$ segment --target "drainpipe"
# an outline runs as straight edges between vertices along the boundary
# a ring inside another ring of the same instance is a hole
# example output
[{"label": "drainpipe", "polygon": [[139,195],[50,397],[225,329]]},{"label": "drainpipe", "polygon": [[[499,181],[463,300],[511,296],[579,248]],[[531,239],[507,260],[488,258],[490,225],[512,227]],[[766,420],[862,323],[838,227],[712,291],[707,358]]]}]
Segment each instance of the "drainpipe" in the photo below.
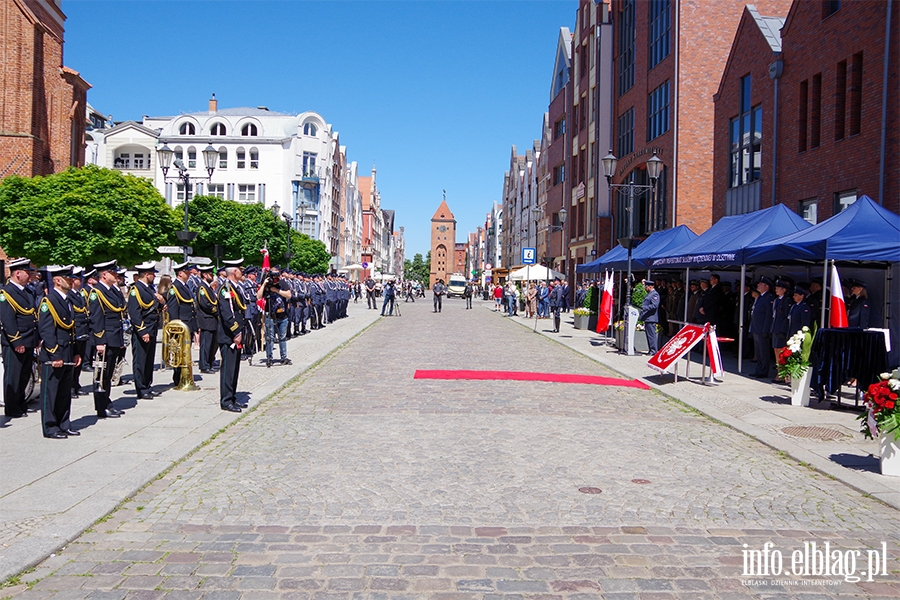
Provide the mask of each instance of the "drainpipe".
[{"label": "drainpipe", "polygon": [[773,121],[773,140],[772,163],[772,172],[771,203],[774,207],[777,202],[776,192],[777,170],[778,119],[779,113],[779,85],[780,79],[783,73],[783,60],[778,59],[769,66],[769,77],[774,80],[774,98]]},{"label": "drainpipe", "polygon": [[893,1],[888,1],[887,5],[886,28],[884,54],[883,80],[882,101],[881,130],[881,141],[879,175],[879,182],[878,203],[883,206],[885,178],[886,142],[887,114],[889,71],[889,65],[891,30],[892,9]]},{"label": "drainpipe", "polygon": [[678,226],[677,216],[678,160],[678,154],[679,142],[678,138],[679,126],[679,92],[680,70],[680,10],[682,3],[675,3],[675,19],[674,30],[676,34],[674,42],[675,47],[674,50],[675,72],[674,81],[673,142],[672,159],[672,216],[673,214],[671,229]]}]

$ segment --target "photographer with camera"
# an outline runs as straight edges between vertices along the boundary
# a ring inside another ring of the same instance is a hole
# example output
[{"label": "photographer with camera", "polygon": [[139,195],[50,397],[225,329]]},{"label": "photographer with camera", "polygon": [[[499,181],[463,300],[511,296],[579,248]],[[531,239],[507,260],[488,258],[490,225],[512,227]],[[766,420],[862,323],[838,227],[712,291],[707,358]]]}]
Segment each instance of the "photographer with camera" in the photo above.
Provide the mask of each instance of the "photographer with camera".
[{"label": "photographer with camera", "polygon": [[265,337],[266,365],[270,368],[273,361],[273,348],[275,337],[278,337],[281,364],[288,365],[292,363],[287,357],[287,348],[286,339],[289,322],[289,307],[292,294],[289,285],[281,279],[279,269],[273,269],[265,275],[257,293],[257,299],[265,299]]}]

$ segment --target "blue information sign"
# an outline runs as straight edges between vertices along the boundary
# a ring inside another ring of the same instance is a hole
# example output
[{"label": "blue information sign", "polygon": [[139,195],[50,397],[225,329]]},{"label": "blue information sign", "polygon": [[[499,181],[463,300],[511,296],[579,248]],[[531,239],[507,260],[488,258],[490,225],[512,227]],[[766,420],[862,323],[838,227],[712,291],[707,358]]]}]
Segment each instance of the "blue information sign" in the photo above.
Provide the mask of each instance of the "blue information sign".
[{"label": "blue information sign", "polygon": [[536,248],[522,248],[522,264],[527,265],[536,264]]}]

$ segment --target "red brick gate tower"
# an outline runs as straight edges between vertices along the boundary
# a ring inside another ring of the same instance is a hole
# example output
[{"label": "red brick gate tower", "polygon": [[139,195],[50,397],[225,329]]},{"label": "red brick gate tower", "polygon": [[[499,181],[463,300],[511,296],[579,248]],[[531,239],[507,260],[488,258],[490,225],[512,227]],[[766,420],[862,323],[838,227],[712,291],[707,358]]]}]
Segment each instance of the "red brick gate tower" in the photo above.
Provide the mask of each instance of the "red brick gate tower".
[{"label": "red brick gate tower", "polygon": [[431,220],[431,262],[429,287],[433,287],[436,280],[441,279],[446,283],[453,272],[454,266],[455,240],[456,221],[448,206],[445,196]]}]

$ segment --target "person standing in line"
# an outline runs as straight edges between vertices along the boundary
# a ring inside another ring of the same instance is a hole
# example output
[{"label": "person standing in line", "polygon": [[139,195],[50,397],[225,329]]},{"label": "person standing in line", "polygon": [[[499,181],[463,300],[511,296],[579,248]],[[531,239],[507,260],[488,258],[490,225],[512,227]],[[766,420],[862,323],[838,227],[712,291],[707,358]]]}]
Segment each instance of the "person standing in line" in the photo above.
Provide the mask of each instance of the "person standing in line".
[{"label": "person standing in line", "polygon": [[138,399],[148,399],[158,394],[151,390],[157,344],[157,335],[159,328],[159,303],[164,300],[152,288],[156,272],[156,265],[152,260],[135,266],[137,273],[137,279],[130,289],[127,298],[127,311],[132,327],[132,363],[134,383]]},{"label": "person standing in line", "polygon": [[644,322],[646,337],[650,355],[655,355],[658,351],[657,325],[659,321],[659,309],[661,300],[659,294],[655,288],[655,282],[652,280],[644,280],[643,283],[647,293],[642,303],[640,315],[638,319]]},{"label": "person standing in line", "polygon": [[94,405],[98,419],[121,417],[124,412],[111,406],[110,393],[114,368],[119,357],[124,355],[125,349],[123,324],[126,308],[126,301],[117,285],[117,269],[116,260],[94,265],[99,277],[99,281],[90,294],[88,311],[91,319],[91,327],[98,360],[104,363],[102,379],[94,384]]},{"label": "person standing in line", "polygon": [[[75,355],[80,356],[82,365],[86,361],[87,353],[87,347],[91,332],[90,327],[90,321],[87,309],[88,293],[82,286],[81,276],[85,270],[81,267],[75,267],[72,272],[71,287],[68,296],[73,307],[75,318],[75,346],[74,351]],[[83,368],[79,366],[73,370],[72,385],[72,397],[78,397],[81,392],[80,376]]]},{"label": "person standing in line", "polygon": [[4,368],[3,391],[4,413],[7,417],[16,418],[27,416],[27,400],[25,390],[33,369],[34,351],[39,342],[36,305],[39,299],[28,285],[33,271],[28,258],[22,258],[9,262],[10,278],[0,291],[0,323],[2,323],[2,334],[0,338]]},{"label": "person standing in line", "polygon": [[440,313],[442,308],[442,298],[446,292],[446,288],[442,279],[438,279],[433,288],[433,302],[434,308],[433,312]]},{"label": "person standing in line", "polygon": [[851,292],[851,297],[847,307],[848,317],[848,327],[865,329],[870,327],[870,303],[867,294],[867,288],[866,283],[860,280],[851,279],[847,282]]},{"label": "person standing in line", "polygon": [[223,261],[226,266],[226,279],[219,292],[218,300],[219,308],[219,323],[217,335],[221,357],[220,378],[220,406],[223,411],[240,412],[248,405],[237,400],[236,391],[240,368],[243,338],[242,333],[246,324],[246,307],[254,299],[244,297],[240,283],[242,275],[241,267],[243,259]]},{"label": "person standing in line", "polygon": [[[775,282],[775,292],[776,296],[773,302],[772,343],[776,364],[779,355],[783,350],[790,334],[789,329],[789,317],[791,306],[791,302],[786,295],[787,289],[791,286],[787,281],[780,279]],[[785,380],[776,376],[772,383],[784,383]]]},{"label": "person standing in line", "polygon": [[771,365],[771,354],[769,350],[772,346],[771,333],[772,329],[774,296],[771,292],[772,280],[766,276],[762,276],[757,284],[758,297],[754,300],[751,311],[750,324],[750,332],[753,337],[754,355],[756,362],[756,371],[750,376],[761,379],[769,377]]},{"label": "person standing in line", "polygon": [[806,301],[809,291],[799,285],[795,285],[793,292],[793,304],[790,309],[788,331],[791,336],[798,332],[804,327],[810,327],[812,320],[812,316],[810,308]]},{"label": "person standing in line", "polygon": [[[198,330],[194,297],[187,285],[189,278],[189,262],[172,265],[176,276],[169,291],[169,295],[166,301],[170,321],[179,320],[187,326],[192,340]],[[178,385],[180,381],[181,367],[173,367],[173,384]]]},{"label": "person standing in line", "polygon": [[560,323],[561,319],[560,314],[564,301],[563,296],[563,289],[560,278],[557,278],[550,293],[550,310],[553,315],[554,328],[553,333],[559,333]]},{"label": "person standing in line", "polygon": [[199,360],[200,372],[204,374],[213,374],[215,358],[218,348],[216,341],[218,326],[218,297],[212,285],[214,281],[213,272],[213,266],[199,268],[201,278],[201,282],[198,288],[197,297],[197,319],[200,332],[200,343]]},{"label": "person standing in line", "polygon": [[376,309],[376,301],[375,297],[376,291],[376,282],[370,275],[365,281],[365,285],[367,301],[367,305],[368,309]]},{"label": "person standing in line", "polygon": [[75,354],[75,313],[69,298],[71,287],[71,267],[49,266],[45,270],[54,285],[40,302],[38,328],[42,343],[39,358],[41,362],[41,412],[43,437],[53,439],[65,439],[69,436],[79,436],[81,432],[71,429],[70,416],[72,392],[72,379],[74,370],[80,367],[82,357]]}]

